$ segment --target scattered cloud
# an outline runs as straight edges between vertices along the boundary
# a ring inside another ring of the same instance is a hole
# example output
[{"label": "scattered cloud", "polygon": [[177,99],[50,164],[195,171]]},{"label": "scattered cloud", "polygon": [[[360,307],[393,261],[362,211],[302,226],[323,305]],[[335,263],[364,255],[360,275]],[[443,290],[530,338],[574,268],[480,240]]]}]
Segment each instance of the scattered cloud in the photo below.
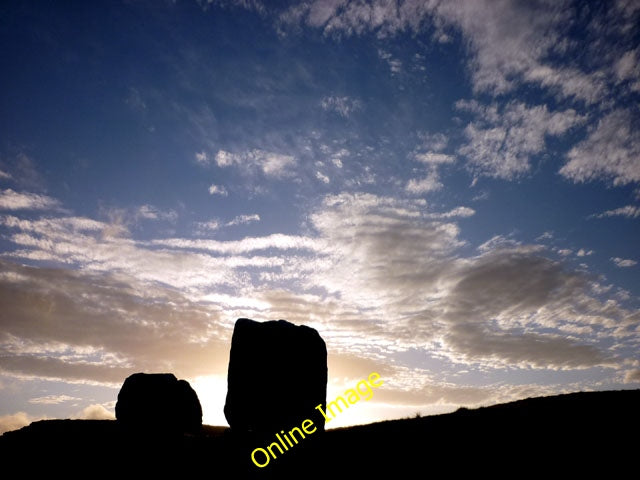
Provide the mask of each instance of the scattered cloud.
[{"label": "scattered cloud", "polygon": [[324,174],[319,171],[317,171],[316,174],[316,178],[320,181],[326,184],[330,183],[330,180],[328,176]]},{"label": "scattered cloud", "polygon": [[226,167],[235,166],[245,171],[250,171],[253,169],[258,169],[267,177],[279,178],[288,177],[294,174],[292,170],[296,163],[296,159],[292,156],[256,149],[240,153],[233,153],[219,149],[214,160],[219,167]]},{"label": "scattered cloud", "polygon": [[579,251],[575,254],[579,257],[590,256],[594,254],[595,252],[592,250],[582,249],[582,248],[578,250]]},{"label": "scattered cloud", "polygon": [[9,415],[0,416],[0,434],[10,431],[17,430],[30,424],[34,419],[24,412],[17,412],[17,413]]},{"label": "scattered cloud", "polygon": [[398,59],[393,57],[392,54],[386,51],[379,49],[378,54],[379,58],[387,62],[392,73],[393,74],[399,74],[402,70],[402,62]]},{"label": "scattered cloud", "polygon": [[32,404],[55,405],[67,402],[80,400],[79,398],[66,395],[50,395],[29,399],[28,402]]},{"label": "scattered cloud", "polygon": [[608,210],[602,213],[590,215],[589,218],[603,218],[619,216],[629,218],[636,218],[640,217],[640,207],[631,205],[626,206],[611,210]]},{"label": "scattered cloud", "polygon": [[210,185],[208,190],[210,195],[215,195],[225,196],[229,195],[225,187],[223,186],[213,184],[211,185]]},{"label": "scattered cloud", "polygon": [[457,207],[447,212],[441,213],[432,213],[427,215],[428,218],[439,219],[445,219],[458,217],[459,218],[467,218],[472,216],[476,213],[474,209],[467,207]]},{"label": "scattered cloud", "polygon": [[226,226],[232,226],[243,225],[255,222],[260,221],[260,216],[257,214],[252,214],[250,215],[243,215],[237,216],[226,224]]},{"label": "scattered cloud", "polygon": [[221,227],[219,220],[210,220],[205,222],[196,222],[195,225],[197,233],[201,233],[200,234],[217,230]]},{"label": "scattered cloud", "polygon": [[567,178],[575,182],[587,182],[596,180],[609,181],[615,186],[623,185],[640,182],[640,132],[637,121],[628,109],[618,109],[602,117],[591,131],[587,138],[572,148],[567,154],[568,162],[560,169],[560,173]]},{"label": "scattered cloud", "polygon": [[427,152],[429,153],[420,153],[416,154],[414,158],[419,162],[424,163],[429,165],[433,165],[450,164],[455,162],[455,156],[439,153]]},{"label": "scattered cloud", "polygon": [[11,189],[7,189],[3,190],[0,190],[0,210],[55,210],[59,209],[60,205],[59,201],[49,196],[32,193],[23,193],[17,192]]},{"label": "scattered cloud", "polygon": [[86,407],[76,415],[73,417],[75,418],[87,420],[111,420],[115,419],[114,413],[105,408],[103,405],[97,404],[93,404]]},{"label": "scattered cloud", "polygon": [[174,222],[177,220],[178,216],[177,212],[173,210],[164,211],[154,206],[147,204],[138,207],[135,211],[133,215],[136,220],[143,219],[143,220],[162,221]]},{"label": "scattered cloud", "polygon": [[509,180],[517,178],[529,172],[531,168],[531,158],[545,150],[545,136],[559,136],[567,132],[571,128],[584,122],[585,118],[572,109],[556,112],[550,112],[545,104],[531,107],[519,102],[511,102],[502,107],[496,104],[482,105],[475,100],[467,101],[461,100],[456,103],[457,109],[472,113],[477,118],[467,125],[464,131],[468,143],[458,148],[458,153],[467,158],[470,170],[476,175],[484,175]]},{"label": "scattered cloud", "polygon": [[324,110],[334,112],[345,118],[349,117],[355,112],[362,108],[362,104],[359,100],[344,96],[327,96],[322,99],[321,106]]},{"label": "scattered cloud", "polygon": [[406,191],[412,194],[420,195],[439,190],[444,186],[440,181],[438,172],[434,169],[426,176],[427,177],[410,179],[405,186]]},{"label": "scattered cloud", "polygon": [[630,370],[625,373],[624,382],[625,383],[640,383],[640,369],[633,369],[635,370]]},{"label": "scattered cloud", "polygon": [[636,265],[637,261],[630,259],[624,259],[617,257],[612,257],[611,260],[617,267],[624,268],[632,267]]},{"label": "scattered cloud", "polygon": [[0,179],[4,180],[8,180],[12,179],[12,176],[9,174],[1,170],[0,171]]},{"label": "scattered cloud", "polygon": [[209,165],[211,160],[209,155],[206,152],[202,151],[200,152],[196,152],[195,155],[195,159],[197,163],[203,166]]}]

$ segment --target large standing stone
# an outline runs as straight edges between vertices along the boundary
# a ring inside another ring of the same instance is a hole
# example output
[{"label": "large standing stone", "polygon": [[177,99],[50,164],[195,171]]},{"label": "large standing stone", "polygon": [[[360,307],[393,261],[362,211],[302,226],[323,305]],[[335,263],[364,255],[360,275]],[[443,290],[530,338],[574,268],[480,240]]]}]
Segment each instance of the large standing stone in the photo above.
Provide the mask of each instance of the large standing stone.
[{"label": "large standing stone", "polygon": [[260,323],[249,319],[238,319],[235,325],[232,340],[228,373],[228,390],[224,410],[226,418],[232,430],[262,432],[271,434],[300,425],[304,419],[311,419],[320,432],[324,430],[324,420],[315,407],[326,402],[327,368],[327,353],[325,343],[316,330],[306,326],[297,326],[284,320]]},{"label": "large standing stone", "polygon": [[168,373],[154,374],[136,373],[126,379],[118,395],[118,399],[115,410],[117,420],[126,427],[143,430],[164,431],[168,433],[197,432],[202,427],[202,409],[196,393],[186,380],[179,380],[172,374]]}]

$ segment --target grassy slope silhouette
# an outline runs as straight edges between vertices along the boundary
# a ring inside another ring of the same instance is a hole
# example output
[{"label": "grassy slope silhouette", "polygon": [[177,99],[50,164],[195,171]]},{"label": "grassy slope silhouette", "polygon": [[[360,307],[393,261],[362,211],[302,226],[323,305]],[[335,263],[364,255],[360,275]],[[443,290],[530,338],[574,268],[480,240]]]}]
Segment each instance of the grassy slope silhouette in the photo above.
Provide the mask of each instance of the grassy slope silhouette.
[{"label": "grassy slope silhouette", "polygon": [[270,477],[275,478],[381,478],[409,472],[422,472],[427,478],[437,474],[475,476],[482,474],[518,476],[525,473],[537,475],[594,473],[599,471],[610,475],[628,466],[634,470],[637,466],[637,436],[640,425],[640,390],[577,393],[529,399],[471,410],[464,408],[449,414],[380,422],[372,424],[329,430],[310,456],[303,457],[288,453],[260,470],[246,462],[249,452],[240,448],[227,427],[204,426],[200,434],[175,437],[164,436],[161,428],[148,432],[134,434],[123,431],[116,421],[69,420],[49,420],[36,422],[19,430],[5,433],[0,439],[0,451],[4,457],[21,463],[29,472],[64,473],[70,477],[85,476],[95,471],[116,476],[126,473],[171,475],[208,472],[222,478]]}]

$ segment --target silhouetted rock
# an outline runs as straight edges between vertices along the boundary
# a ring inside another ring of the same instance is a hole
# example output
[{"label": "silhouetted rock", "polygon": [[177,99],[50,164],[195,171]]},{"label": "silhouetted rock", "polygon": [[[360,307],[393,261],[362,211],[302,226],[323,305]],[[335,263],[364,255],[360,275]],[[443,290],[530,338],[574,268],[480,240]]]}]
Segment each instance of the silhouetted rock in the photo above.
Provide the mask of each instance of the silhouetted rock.
[{"label": "silhouetted rock", "polygon": [[136,373],[126,379],[118,395],[118,400],[115,408],[117,420],[126,428],[142,431],[160,431],[168,433],[196,432],[200,430],[202,425],[202,409],[196,393],[186,380],[179,380],[171,373],[154,374]]},{"label": "silhouetted rock", "polygon": [[324,420],[315,407],[326,402],[327,368],[327,353],[325,343],[316,330],[306,326],[297,326],[284,320],[270,321],[261,323],[248,319],[238,319],[235,325],[232,341],[228,373],[228,389],[224,411],[227,420],[232,430],[262,432],[273,434],[300,424],[305,419],[311,419],[319,431],[324,431]]}]

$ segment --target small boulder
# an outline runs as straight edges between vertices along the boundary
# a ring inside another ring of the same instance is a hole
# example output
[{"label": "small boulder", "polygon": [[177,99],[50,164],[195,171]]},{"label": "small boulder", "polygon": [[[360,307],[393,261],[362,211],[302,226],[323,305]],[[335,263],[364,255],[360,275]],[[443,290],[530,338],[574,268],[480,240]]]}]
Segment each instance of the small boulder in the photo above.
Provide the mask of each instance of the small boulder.
[{"label": "small boulder", "polygon": [[173,374],[167,373],[154,374],[136,373],[126,379],[119,393],[115,409],[118,422],[126,428],[142,431],[161,431],[169,433],[194,433],[200,430],[202,425],[202,410],[197,394],[186,380],[178,380]]}]

